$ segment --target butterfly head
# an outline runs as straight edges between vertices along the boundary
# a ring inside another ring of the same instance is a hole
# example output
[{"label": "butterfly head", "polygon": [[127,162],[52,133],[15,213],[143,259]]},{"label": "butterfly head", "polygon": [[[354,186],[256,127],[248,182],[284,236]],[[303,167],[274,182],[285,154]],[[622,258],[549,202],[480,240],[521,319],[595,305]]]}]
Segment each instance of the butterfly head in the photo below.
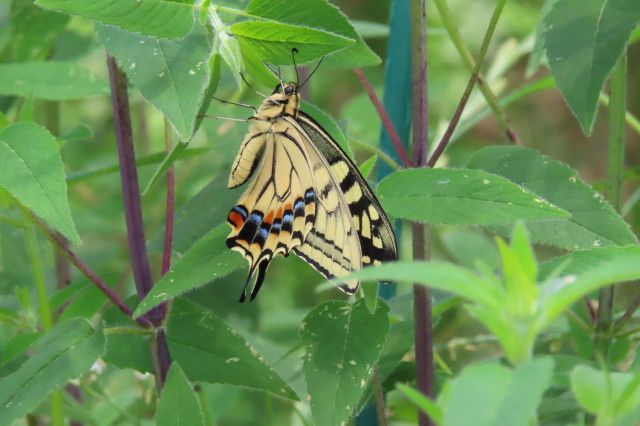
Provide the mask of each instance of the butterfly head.
[{"label": "butterfly head", "polygon": [[287,83],[278,84],[270,96],[265,99],[260,108],[260,114],[269,118],[274,118],[283,114],[287,114],[295,116],[297,112],[299,103],[299,94],[298,85],[294,82],[285,82]]}]

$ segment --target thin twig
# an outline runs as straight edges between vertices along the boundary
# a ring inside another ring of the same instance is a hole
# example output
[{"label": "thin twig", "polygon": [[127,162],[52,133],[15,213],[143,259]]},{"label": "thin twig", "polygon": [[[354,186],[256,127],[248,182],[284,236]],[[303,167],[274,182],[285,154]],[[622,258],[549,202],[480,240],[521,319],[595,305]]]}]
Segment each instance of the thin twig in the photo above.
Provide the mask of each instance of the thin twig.
[{"label": "thin twig", "polygon": [[[427,163],[427,159],[429,148],[428,123],[427,36],[427,22],[426,18],[427,8],[426,0],[413,0],[411,10],[412,79],[412,91],[413,97],[412,112],[413,134],[412,142],[413,146],[413,164],[417,167],[424,167]],[[430,288],[414,283],[413,289],[414,329],[417,389],[428,397],[434,398],[435,394],[433,348],[432,311]],[[413,259],[428,260],[429,254],[426,239],[427,227],[422,223],[412,223],[412,233]],[[420,426],[430,426],[434,424],[433,420],[419,409],[418,418]]]},{"label": "thin twig", "polygon": [[[51,230],[32,215],[31,217],[34,222],[44,233],[47,238],[61,251],[78,270],[86,277],[127,317],[132,318],[133,311],[104,281],[65,244],[66,240],[59,234]],[[136,320],[142,327],[151,327],[151,323],[147,320],[141,317]]]},{"label": "thin twig", "polygon": [[[172,245],[174,228],[175,178],[174,166],[172,164],[167,171],[166,215],[165,224],[165,229],[163,249],[162,267],[161,274],[164,275],[169,271],[171,262]],[[168,153],[171,149],[171,140],[172,134],[171,125],[165,117],[164,128],[165,147]]]},{"label": "thin twig", "polygon": [[376,406],[377,417],[378,421],[378,426],[386,426],[388,425],[385,406],[384,396],[380,374],[378,365],[374,368],[373,379],[373,383]]},{"label": "thin twig", "polygon": [[614,323],[612,327],[613,330],[619,330],[626,322],[632,318],[634,314],[640,307],[640,295],[635,298],[633,302],[626,310],[621,317],[618,318]]},{"label": "thin twig", "polygon": [[[622,189],[624,168],[625,122],[627,87],[627,55],[625,51],[612,70],[610,84],[610,98],[608,128],[607,157],[607,164],[605,186],[605,196],[610,203],[619,213],[622,203]],[[608,334],[612,327],[615,286],[611,286],[600,289],[598,307],[596,318],[596,334],[594,345],[599,354],[606,358],[609,345],[609,339]]]},{"label": "thin twig", "polygon": [[496,26],[505,4],[507,0],[499,0],[494,11],[486,33],[482,42],[480,54],[474,69],[458,105],[446,130],[427,163],[427,167],[433,167],[444,151],[448,144],[459,122],[475,84],[479,73],[487,53],[489,45],[495,31]]},{"label": "thin twig", "polygon": [[[449,37],[465,65],[467,66],[468,70],[472,72],[476,65],[475,60],[467,47],[464,43],[460,34],[450,13],[446,0],[435,0],[435,4]],[[482,73],[478,73],[477,78],[477,84],[483,95],[489,107],[492,111],[505,137],[510,143],[519,144],[519,139],[514,130],[510,127],[509,120],[505,111],[500,104],[495,94],[483,78]]]},{"label": "thin twig", "polygon": [[[109,55],[108,60],[108,67],[117,143],[127,231],[128,242],[134,279],[139,299],[142,300],[151,290],[153,283],[145,240],[139,187],[133,142],[126,76],[118,67],[114,58]],[[163,385],[171,363],[167,342],[163,330],[159,329],[154,340],[153,357],[156,376],[156,388],[161,389]],[[163,322],[166,311],[166,305],[162,304],[144,314],[155,326],[159,326]]]},{"label": "thin twig", "polygon": [[355,68],[354,71],[359,80],[366,91],[370,99],[374,105],[383,124],[389,135],[395,150],[397,153],[404,167],[411,167],[412,164],[396,130],[389,116],[385,110],[373,87],[363,72],[360,68]]}]

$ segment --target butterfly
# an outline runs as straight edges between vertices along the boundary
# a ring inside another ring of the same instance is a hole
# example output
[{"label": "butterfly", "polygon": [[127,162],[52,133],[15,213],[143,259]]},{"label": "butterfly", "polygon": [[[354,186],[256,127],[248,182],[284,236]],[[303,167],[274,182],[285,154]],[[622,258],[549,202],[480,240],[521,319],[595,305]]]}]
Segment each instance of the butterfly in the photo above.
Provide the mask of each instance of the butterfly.
[{"label": "butterfly", "polygon": [[[238,202],[229,212],[227,220],[232,229],[225,243],[231,249],[239,252],[249,261],[249,271],[239,302],[245,301],[246,289],[254,274],[258,273],[250,295],[250,301],[256,297],[262,285],[269,264],[276,255],[288,256],[292,251],[328,279],[338,278],[369,265],[397,259],[397,249],[392,226],[371,189],[352,161],[330,135],[311,117],[300,110],[300,83],[281,81],[248,120],[251,124],[232,165],[228,183],[229,188],[238,187],[255,176]],[[338,284],[339,288],[349,294],[356,293],[359,282],[352,280]]]}]

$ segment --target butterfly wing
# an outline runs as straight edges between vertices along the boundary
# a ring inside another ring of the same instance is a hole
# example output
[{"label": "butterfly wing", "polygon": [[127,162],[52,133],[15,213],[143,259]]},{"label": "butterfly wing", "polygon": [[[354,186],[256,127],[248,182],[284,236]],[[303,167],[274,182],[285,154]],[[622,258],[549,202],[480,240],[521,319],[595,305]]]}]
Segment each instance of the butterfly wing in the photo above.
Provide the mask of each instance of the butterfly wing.
[{"label": "butterfly wing", "polygon": [[[314,223],[316,207],[313,178],[308,165],[308,156],[305,148],[289,135],[288,124],[284,123],[273,123],[272,131],[261,132],[261,122],[251,128],[241,147],[233,166],[229,181],[229,187],[238,186],[246,181],[255,171],[255,178],[228,216],[228,221],[232,229],[226,241],[228,247],[241,253],[248,261],[250,266],[247,284],[255,271],[259,272],[251,293],[251,299],[255,298],[259,290],[269,263],[273,257],[279,254],[287,255],[295,247],[302,244]],[[244,291],[240,300],[244,300]]]},{"label": "butterfly wing", "polygon": [[361,261],[364,266],[397,259],[397,249],[394,234],[390,222],[371,189],[354,164],[333,139],[322,128],[319,124],[306,114],[299,112],[296,122],[306,136],[307,150],[316,152],[323,157],[340,190],[348,207],[354,228],[357,232],[361,254]]}]

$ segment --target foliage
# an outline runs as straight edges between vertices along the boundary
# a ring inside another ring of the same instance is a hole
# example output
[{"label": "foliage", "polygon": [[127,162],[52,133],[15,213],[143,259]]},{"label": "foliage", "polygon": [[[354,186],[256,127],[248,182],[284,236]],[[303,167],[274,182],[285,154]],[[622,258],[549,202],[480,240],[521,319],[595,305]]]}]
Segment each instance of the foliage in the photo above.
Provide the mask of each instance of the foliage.
[{"label": "foliage", "polygon": [[[360,2],[317,0],[94,0],[11,0],[0,7],[0,136],[0,424],[173,425],[315,424],[321,426],[385,424],[368,418],[375,405],[394,424],[416,424],[418,409],[439,425],[549,425],[568,424],[633,425],[640,421],[639,300],[640,265],[637,149],[640,132],[636,100],[636,75],[623,67],[637,63],[640,11],[635,0],[559,0],[511,2],[500,0],[439,0],[428,10],[428,105],[420,105],[419,11],[406,1]],[[227,189],[228,171],[248,126],[243,122],[280,79],[304,82],[301,110],[316,119],[371,183],[383,209],[394,222],[401,258],[352,273],[363,289],[353,298],[343,294],[294,255],[273,260],[257,301],[236,303],[246,276],[246,260],[225,245],[227,214],[245,188]],[[410,152],[411,116],[429,118],[428,145],[447,144],[434,168],[403,168],[385,121],[368,98],[378,96],[406,151]],[[430,288],[435,379],[433,396],[418,392],[416,365],[422,378],[426,372],[415,354],[413,288]],[[445,132],[476,63],[478,49],[494,6],[493,24],[501,20],[476,83],[453,133]],[[420,240],[415,223],[427,224],[429,260],[411,260]],[[366,94],[351,70],[362,67],[372,83]],[[127,84],[118,85],[118,72],[106,69],[107,58],[123,73]],[[135,159],[126,150],[127,132],[133,133]],[[134,224],[138,207],[145,221]]]}]

